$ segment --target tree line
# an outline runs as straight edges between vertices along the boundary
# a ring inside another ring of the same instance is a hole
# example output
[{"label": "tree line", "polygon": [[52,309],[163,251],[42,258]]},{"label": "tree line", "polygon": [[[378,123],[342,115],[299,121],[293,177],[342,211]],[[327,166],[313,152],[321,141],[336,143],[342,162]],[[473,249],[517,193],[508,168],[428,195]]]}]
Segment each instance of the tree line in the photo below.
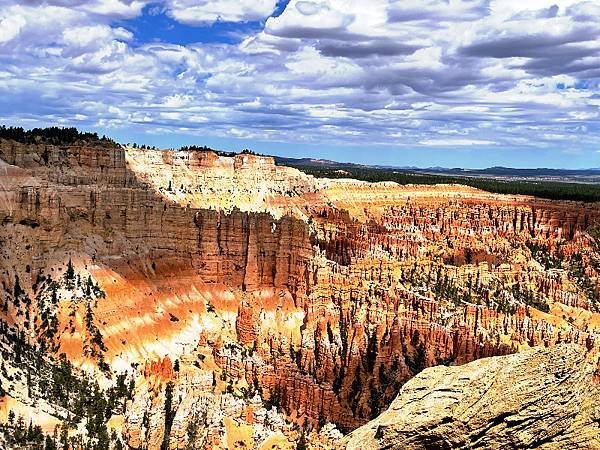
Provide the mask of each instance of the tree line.
[{"label": "tree line", "polygon": [[85,132],[80,132],[74,127],[59,127],[35,128],[28,130],[21,127],[7,127],[3,124],[0,128],[0,139],[12,140],[24,144],[35,144],[64,145],[70,145],[81,142],[96,143],[107,145],[117,145],[115,141],[105,136],[99,137],[97,133]]},{"label": "tree line", "polygon": [[212,148],[205,145],[201,146],[192,145],[190,146],[183,146],[178,149],[178,151],[208,151],[213,152],[220,156],[229,157],[233,157],[239,154],[249,155],[262,156],[262,155],[251,150],[245,149],[239,152],[231,152],[216,150]]},{"label": "tree line", "polygon": [[347,168],[342,171],[338,169],[317,167],[302,165],[288,164],[316,177],[325,178],[351,178],[371,182],[391,181],[402,185],[413,184],[425,185],[446,184],[460,184],[499,194],[526,195],[555,200],[569,200],[587,202],[600,202],[600,184],[591,184],[545,181],[505,180],[486,178],[429,174],[421,174],[376,168]]}]

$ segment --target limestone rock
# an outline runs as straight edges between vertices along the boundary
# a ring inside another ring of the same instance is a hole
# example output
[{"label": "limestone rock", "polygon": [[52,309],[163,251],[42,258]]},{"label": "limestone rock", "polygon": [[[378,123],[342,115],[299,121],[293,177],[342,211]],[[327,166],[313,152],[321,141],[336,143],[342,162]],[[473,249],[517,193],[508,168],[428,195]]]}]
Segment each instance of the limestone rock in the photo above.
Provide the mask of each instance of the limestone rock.
[{"label": "limestone rock", "polygon": [[350,449],[469,449],[486,448],[501,449],[530,448],[551,449],[600,448],[600,389],[592,380],[594,366],[587,361],[584,347],[566,343],[550,348],[538,348],[513,355],[483,359],[458,367],[437,366],[423,371],[406,384],[389,408],[377,418],[355,431],[344,440],[340,448]]}]

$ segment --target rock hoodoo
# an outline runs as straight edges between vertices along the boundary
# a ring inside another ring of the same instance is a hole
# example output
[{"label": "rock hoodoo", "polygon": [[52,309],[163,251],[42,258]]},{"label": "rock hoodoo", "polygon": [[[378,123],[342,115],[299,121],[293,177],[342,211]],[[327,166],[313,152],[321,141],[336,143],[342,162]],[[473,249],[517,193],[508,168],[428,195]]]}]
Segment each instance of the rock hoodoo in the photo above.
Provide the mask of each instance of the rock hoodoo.
[{"label": "rock hoodoo", "polygon": [[[457,185],[417,186],[313,178],[295,169],[276,166],[271,158],[253,155],[221,156],[211,152],[178,152],[125,148],[111,144],[58,146],[0,140],[0,314],[7,371],[0,371],[0,386],[27,412],[45,396],[35,375],[39,370],[8,357],[16,344],[67,360],[111,387],[120,373],[131,383],[131,398],[122,398],[110,414],[115,433],[131,448],[225,448],[238,441],[249,447],[291,445],[306,433],[328,446],[340,432],[350,432],[377,416],[389,406],[403,385],[422,370],[435,365],[460,365],[485,357],[511,354],[533,346],[577,343],[594,350],[600,325],[598,287],[600,249],[588,230],[600,220],[600,205],[499,195]],[[47,398],[45,412],[59,422],[69,415]]]}]

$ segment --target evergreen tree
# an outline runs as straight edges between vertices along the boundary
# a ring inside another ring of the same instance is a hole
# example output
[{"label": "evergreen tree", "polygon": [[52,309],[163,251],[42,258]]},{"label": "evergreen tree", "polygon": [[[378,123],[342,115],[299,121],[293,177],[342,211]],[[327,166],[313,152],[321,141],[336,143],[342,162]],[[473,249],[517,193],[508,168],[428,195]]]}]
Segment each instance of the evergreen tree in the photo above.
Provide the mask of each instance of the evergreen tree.
[{"label": "evergreen tree", "polygon": [[303,429],[296,445],[296,450],[306,450],[308,449],[307,438],[306,440],[305,430]]},{"label": "evergreen tree", "polygon": [[68,430],[67,425],[63,423],[60,433],[60,444],[61,450],[69,450]]},{"label": "evergreen tree", "polygon": [[165,420],[165,428],[163,440],[161,447],[161,450],[168,450],[169,446],[169,441],[170,433],[175,414],[172,406],[173,398],[173,390],[174,386],[172,382],[168,382],[165,389],[165,402],[164,406]]},{"label": "evergreen tree", "polygon": [[53,305],[57,305],[58,303],[58,285],[56,282],[52,282],[51,295],[51,301]]},{"label": "evergreen tree", "polygon": [[15,281],[13,291],[14,304],[17,309],[20,305],[20,301],[22,295],[23,297],[25,294],[20,284],[19,278],[16,274],[15,277]]},{"label": "evergreen tree", "polygon": [[57,450],[56,447],[56,445],[54,441],[50,435],[47,435],[45,441],[45,443],[44,450]]},{"label": "evergreen tree", "polygon": [[70,258],[67,265],[67,269],[65,273],[65,280],[68,282],[72,283],[75,279],[75,273],[71,258]]}]

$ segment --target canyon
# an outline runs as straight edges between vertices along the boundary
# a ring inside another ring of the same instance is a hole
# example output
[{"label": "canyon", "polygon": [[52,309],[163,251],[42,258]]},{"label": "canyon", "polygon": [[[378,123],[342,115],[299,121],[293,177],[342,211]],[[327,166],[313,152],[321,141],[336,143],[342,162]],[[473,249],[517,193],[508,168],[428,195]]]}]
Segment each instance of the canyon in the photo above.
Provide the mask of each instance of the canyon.
[{"label": "canyon", "polygon": [[[585,369],[572,375],[579,390],[596,396],[600,287],[600,203],[546,200],[527,196],[495,194],[460,185],[405,185],[316,178],[293,168],[275,165],[273,158],[246,153],[224,156],[211,151],[139,149],[102,141],[81,141],[63,146],[2,140],[0,146],[0,305],[2,365],[0,372],[0,422],[8,424],[9,412],[49,434],[63,428],[69,448],[188,449],[229,448],[357,448],[370,439],[372,448],[405,448],[418,437],[453,439],[447,429],[410,427],[396,416],[420,414],[409,399],[420,389],[434,392],[439,383],[451,384],[464,371],[500,373],[501,381],[489,382],[501,417],[503,392],[512,379],[529,378],[529,392],[549,385],[535,368],[540,359],[550,364],[564,356],[557,373],[588,362]],[[112,391],[115,404],[102,410],[106,422],[90,429],[91,417],[77,417],[69,400],[61,404],[52,392],[57,368],[97,382],[97,393]],[[572,419],[589,425],[590,409],[582,393],[573,401],[583,414]],[[466,446],[483,426],[473,419],[460,439]],[[506,431],[498,432],[498,448],[510,448]],[[546,422],[534,416],[530,422],[540,427]],[[447,420],[429,416],[418,420]]]}]

